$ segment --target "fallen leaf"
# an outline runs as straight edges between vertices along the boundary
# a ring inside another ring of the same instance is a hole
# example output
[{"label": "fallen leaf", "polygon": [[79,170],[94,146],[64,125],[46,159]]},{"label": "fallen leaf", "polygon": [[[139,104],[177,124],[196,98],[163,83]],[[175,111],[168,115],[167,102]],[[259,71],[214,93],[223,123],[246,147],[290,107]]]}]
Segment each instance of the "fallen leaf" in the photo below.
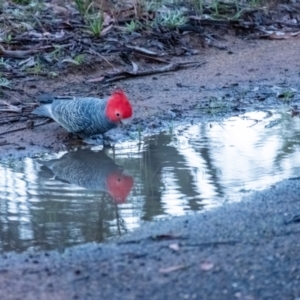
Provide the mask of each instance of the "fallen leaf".
[{"label": "fallen leaf", "polygon": [[101,31],[100,36],[103,37],[104,36],[112,29],[113,25],[114,24],[112,24],[108,26]]},{"label": "fallen leaf", "polygon": [[106,78],[103,76],[100,77],[94,78],[87,80],[87,82],[100,82],[104,79]]},{"label": "fallen leaf", "polygon": [[292,33],[291,32],[291,36],[296,36],[300,35],[300,31]]},{"label": "fallen leaf", "polygon": [[178,244],[176,243],[172,243],[174,244],[170,244],[169,247],[171,249],[175,251],[179,251],[180,248]]},{"label": "fallen leaf", "polygon": [[63,63],[67,62],[71,63],[75,65],[79,65],[79,62],[70,58],[65,58],[67,59],[63,59],[62,62]]},{"label": "fallen leaf", "polygon": [[68,13],[68,9],[64,7],[57,5],[49,3],[45,3],[44,5],[48,8],[51,8],[55,14],[66,14]]},{"label": "fallen leaf", "polygon": [[163,268],[162,268],[158,271],[161,273],[165,273],[163,274],[169,273],[180,270],[181,269],[183,269],[187,267],[188,266],[182,265],[176,265],[178,266],[174,266]]},{"label": "fallen leaf", "polygon": [[291,33],[289,32],[276,31],[272,31],[267,33],[266,37],[269,37],[269,39],[278,40],[282,40],[291,38],[296,37],[300,34],[299,30],[298,32]]},{"label": "fallen leaf", "polygon": [[209,261],[203,261],[200,265],[201,270],[205,271],[209,271],[213,269],[214,267],[214,263],[213,263]]},{"label": "fallen leaf", "polygon": [[105,26],[109,26],[110,24],[114,22],[114,20],[109,14],[104,12],[103,15],[103,24],[102,24],[105,28]]},{"label": "fallen leaf", "polygon": [[143,47],[136,46],[126,45],[126,47],[130,49],[143,54],[150,55],[159,56],[158,53],[154,52]]}]

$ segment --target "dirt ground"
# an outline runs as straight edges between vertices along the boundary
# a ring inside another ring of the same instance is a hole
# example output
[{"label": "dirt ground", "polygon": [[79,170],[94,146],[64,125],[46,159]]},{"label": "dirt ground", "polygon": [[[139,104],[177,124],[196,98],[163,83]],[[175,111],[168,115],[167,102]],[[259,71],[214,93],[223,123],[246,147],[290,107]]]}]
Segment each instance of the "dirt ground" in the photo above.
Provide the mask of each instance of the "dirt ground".
[{"label": "dirt ground", "polygon": [[[267,88],[291,89],[295,92],[299,90],[300,64],[299,56],[300,42],[300,36],[285,40],[265,40],[261,39],[245,40],[231,36],[225,36],[224,40],[218,42],[219,47],[198,47],[199,54],[188,57],[178,57],[172,58],[172,62],[181,62],[190,61],[194,62],[192,67],[166,73],[127,79],[113,84],[103,86],[98,83],[87,82],[88,79],[99,77],[109,71],[106,61],[93,68],[79,67],[68,72],[56,79],[42,78],[35,78],[28,80],[14,80],[14,88],[4,93],[3,99],[9,103],[14,104],[26,103],[26,108],[21,118],[13,122],[0,125],[0,158],[31,156],[44,152],[58,151],[66,148],[70,143],[66,131],[53,122],[39,126],[35,126],[46,119],[38,119],[29,113],[38,103],[37,96],[44,93],[49,93],[63,95],[95,95],[101,97],[108,95],[116,87],[122,87],[126,92],[133,103],[134,111],[134,116],[129,125],[121,130],[122,137],[134,134],[138,127],[145,133],[160,127],[165,120],[174,118],[179,121],[188,118],[200,121],[205,117],[211,117],[217,109],[212,112],[212,108],[222,102],[221,107],[232,108],[220,112],[233,114],[245,110],[274,106],[279,101],[266,101],[267,97],[262,96]],[[2,119],[15,114],[10,112],[5,113],[1,112]]]}]

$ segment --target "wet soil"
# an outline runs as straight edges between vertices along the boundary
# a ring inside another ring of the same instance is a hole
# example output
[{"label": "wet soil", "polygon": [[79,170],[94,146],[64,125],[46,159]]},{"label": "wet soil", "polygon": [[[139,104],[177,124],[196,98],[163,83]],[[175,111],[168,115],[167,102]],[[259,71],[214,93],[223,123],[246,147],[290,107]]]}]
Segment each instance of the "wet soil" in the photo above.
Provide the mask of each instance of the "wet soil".
[{"label": "wet soil", "polygon": [[[175,122],[200,122],[214,118],[254,109],[267,109],[280,105],[286,105],[288,110],[292,106],[297,110],[300,70],[299,54],[300,40],[297,36],[291,39],[283,40],[244,40],[228,35],[220,43],[220,48],[198,46],[199,54],[194,56],[172,58],[173,62],[194,61],[194,66],[177,71],[129,79],[121,81],[116,84],[103,85],[86,81],[91,78],[98,78],[111,67],[104,62],[92,68],[87,66],[74,68],[57,79],[41,78],[30,78],[26,80],[15,80],[13,89],[4,91],[3,99],[10,104],[22,103],[25,108],[23,112],[23,117],[0,126],[0,158],[31,156],[39,153],[58,151],[83,142],[71,140],[65,130],[53,122],[38,126],[46,119],[38,119],[30,115],[30,111],[38,104],[37,96],[44,93],[48,93],[64,95],[106,96],[116,87],[122,87],[127,93],[133,104],[134,110],[134,117],[130,124],[121,129],[111,132],[112,139],[136,138],[139,132],[146,134],[166,128]],[[4,121],[8,116],[12,117],[14,113],[1,113]]]}]

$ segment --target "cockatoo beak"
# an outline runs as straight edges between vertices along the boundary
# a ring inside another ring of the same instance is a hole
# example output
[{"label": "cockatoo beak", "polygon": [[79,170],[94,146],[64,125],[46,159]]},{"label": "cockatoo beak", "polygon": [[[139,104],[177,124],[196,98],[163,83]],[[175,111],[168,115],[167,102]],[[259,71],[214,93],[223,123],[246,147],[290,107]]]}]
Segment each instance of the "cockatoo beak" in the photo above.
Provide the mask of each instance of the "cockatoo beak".
[{"label": "cockatoo beak", "polygon": [[119,122],[122,122],[120,123],[126,125],[130,123],[131,119],[132,118],[126,118],[128,119],[123,119]]}]

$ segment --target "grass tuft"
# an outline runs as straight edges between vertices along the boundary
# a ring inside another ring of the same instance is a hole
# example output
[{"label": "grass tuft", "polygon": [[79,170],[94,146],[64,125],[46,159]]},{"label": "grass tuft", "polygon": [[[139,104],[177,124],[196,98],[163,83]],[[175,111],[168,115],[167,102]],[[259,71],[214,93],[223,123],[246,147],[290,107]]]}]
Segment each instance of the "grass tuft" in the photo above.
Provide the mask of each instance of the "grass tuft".
[{"label": "grass tuft", "polygon": [[159,13],[157,17],[155,18],[154,22],[156,26],[160,26],[158,25],[164,26],[168,28],[173,29],[177,27],[181,26],[187,23],[187,19],[186,16],[184,16],[181,10],[167,10],[169,11]]},{"label": "grass tuft", "polygon": [[90,6],[92,5],[92,1],[90,0],[75,0],[76,7],[79,12],[82,16],[85,16],[86,15],[88,11]]},{"label": "grass tuft", "polygon": [[141,26],[139,22],[132,19],[130,22],[131,23],[126,23],[125,25],[126,27],[126,31],[129,32],[133,32],[139,30]]},{"label": "grass tuft", "polygon": [[9,87],[11,84],[11,82],[6,78],[0,76],[0,88],[3,87]]},{"label": "grass tuft", "polygon": [[94,36],[99,37],[103,28],[103,14],[101,11],[95,14],[87,15],[85,17],[87,25],[88,23],[88,28],[89,30]]}]

